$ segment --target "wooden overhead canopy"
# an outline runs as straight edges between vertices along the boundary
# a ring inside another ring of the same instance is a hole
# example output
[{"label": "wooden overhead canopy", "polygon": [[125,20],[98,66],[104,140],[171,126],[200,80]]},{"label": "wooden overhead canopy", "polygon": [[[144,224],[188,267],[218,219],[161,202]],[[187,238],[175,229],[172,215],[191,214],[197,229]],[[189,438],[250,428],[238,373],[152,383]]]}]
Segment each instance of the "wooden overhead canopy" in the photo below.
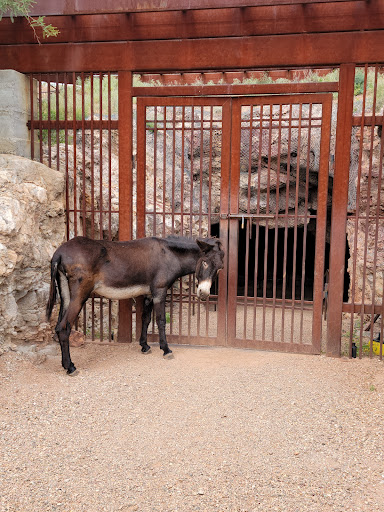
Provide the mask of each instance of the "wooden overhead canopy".
[{"label": "wooden overhead canopy", "polygon": [[35,7],[35,14],[46,15],[45,21],[59,28],[59,37],[44,40],[38,45],[26,20],[18,17],[12,25],[10,18],[0,21],[0,69],[11,68],[23,72],[96,71],[119,70],[155,72],[209,70],[229,70],[271,67],[334,66],[344,63],[373,63],[382,60],[381,50],[384,46],[384,0],[350,0],[338,1],[288,0],[274,1],[186,0],[158,2],[123,0],[108,1],[82,0],[64,2],[41,0]]}]

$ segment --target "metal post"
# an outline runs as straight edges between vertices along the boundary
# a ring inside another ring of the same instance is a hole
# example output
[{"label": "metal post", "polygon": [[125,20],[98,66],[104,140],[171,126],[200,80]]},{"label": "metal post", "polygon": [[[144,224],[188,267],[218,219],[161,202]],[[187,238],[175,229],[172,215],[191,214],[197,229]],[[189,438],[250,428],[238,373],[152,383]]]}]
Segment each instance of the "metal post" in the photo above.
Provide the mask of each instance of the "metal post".
[{"label": "metal post", "polygon": [[[119,240],[128,240],[132,239],[132,193],[133,189],[132,170],[132,131],[133,121],[132,98],[132,72],[123,71],[118,74],[119,121],[119,223]],[[119,315],[118,342],[132,342],[132,299],[119,301]]]},{"label": "metal post", "polygon": [[326,356],[340,357],[341,349],[342,315],[346,237],[346,230],[348,195],[351,137],[353,109],[355,64],[345,64],[340,67],[340,78],[337,123],[336,134],[337,134],[335,154],[335,168],[333,186],[331,230],[330,253],[330,264],[329,283],[327,345]]}]

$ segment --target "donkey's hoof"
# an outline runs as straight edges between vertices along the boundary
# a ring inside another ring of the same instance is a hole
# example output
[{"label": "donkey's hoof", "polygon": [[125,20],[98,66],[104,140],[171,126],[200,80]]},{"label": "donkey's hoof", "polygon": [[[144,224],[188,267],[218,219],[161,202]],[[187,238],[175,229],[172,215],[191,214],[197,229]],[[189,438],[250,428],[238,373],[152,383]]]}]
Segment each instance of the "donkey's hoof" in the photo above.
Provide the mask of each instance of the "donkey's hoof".
[{"label": "donkey's hoof", "polygon": [[174,356],[172,352],[169,352],[163,355],[164,360],[165,359],[169,360],[174,359]]},{"label": "donkey's hoof", "polygon": [[141,353],[145,355],[149,354],[153,351],[151,351],[151,347],[148,346],[147,348],[143,347],[141,350]]},{"label": "donkey's hoof", "polygon": [[74,376],[78,374],[79,372],[73,364],[67,371],[67,374],[71,376]]}]

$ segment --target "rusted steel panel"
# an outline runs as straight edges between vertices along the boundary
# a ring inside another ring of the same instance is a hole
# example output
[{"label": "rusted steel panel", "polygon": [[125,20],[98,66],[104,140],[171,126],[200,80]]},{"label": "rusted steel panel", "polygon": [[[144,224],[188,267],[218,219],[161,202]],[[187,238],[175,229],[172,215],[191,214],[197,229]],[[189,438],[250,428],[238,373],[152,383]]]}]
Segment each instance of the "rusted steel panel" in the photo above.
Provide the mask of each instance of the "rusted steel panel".
[{"label": "rusted steel panel", "polygon": [[2,69],[11,68],[21,72],[32,72],[89,71],[131,70],[136,72],[195,70],[230,70],[260,67],[315,66],[326,66],[349,62],[364,63],[376,62],[381,59],[380,48],[384,46],[384,31],[364,31],[348,33],[285,35],[274,38],[268,36],[236,38],[223,38],[195,40],[159,41],[61,44],[45,44],[38,48],[34,45],[0,45],[0,61]]},{"label": "rusted steel panel", "polygon": [[312,83],[307,82],[303,83],[274,83],[276,84],[230,85],[176,86],[156,87],[133,87],[133,96],[141,97],[144,96],[201,96],[228,95],[232,96],[254,94],[289,94],[329,92],[338,92],[338,82],[334,82]]},{"label": "rusted steel panel", "polygon": [[57,0],[39,0],[38,4],[31,7],[31,14],[36,15],[57,15],[68,14],[66,15],[101,13],[113,13],[120,12],[124,13],[137,12],[146,12],[169,11],[180,10],[184,11],[200,9],[219,9],[229,7],[245,8],[257,5],[263,6],[264,5],[276,6],[284,4],[296,4],[329,3],[336,4],[340,2],[346,2],[351,0],[236,0],[178,0],[176,6],[174,0],[163,0],[159,2],[155,0],[122,0],[118,1],[114,0],[67,0],[58,2]]},{"label": "rusted steel panel", "polygon": [[[71,42],[161,39],[171,39],[213,37],[227,37],[278,34],[367,30],[376,30],[384,27],[384,2],[380,0],[367,2],[363,0],[359,1],[338,3],[315,3],[306,5],[305,10],[301,4],[249,7],[245,11],[241,8],[225,8],[209,10],[169,11],[150,13],[137,12],[129,15],[125,13],[55,16],[46,16],[45,23],[55,25],[60,31],[54,42]],[[19,44],[36,42],[32,31],[24,18],[16,18],[13,24],[10,19],[3,19],[0,28],[0,44]],[[52,43],[51,39],[42,39],[41,44]]]},{"label": "rusted steel panel", "polygon": [[335,168],[333,184],[332,214],[331,229],[330,260],[328,303],[327,356],[339,357],[341,349],[342,315],[346,234],[350,153],[351,140],[350,136],[352,125],[355,65],[349,64],[341,66],[340,73],[340,86],[338,102],[337,132],[335,155]]}]

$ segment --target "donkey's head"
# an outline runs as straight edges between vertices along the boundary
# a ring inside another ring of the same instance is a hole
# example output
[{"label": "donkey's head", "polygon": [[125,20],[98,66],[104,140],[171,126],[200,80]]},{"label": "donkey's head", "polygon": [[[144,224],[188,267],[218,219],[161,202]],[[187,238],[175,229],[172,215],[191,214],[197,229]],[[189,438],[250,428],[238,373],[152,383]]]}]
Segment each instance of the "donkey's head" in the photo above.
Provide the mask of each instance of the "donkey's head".
[{"label": "donkey's head", "polygon": [[203,240],[197,239],[196,241],[200,249],[201,253],[196,266],[196,276],[198,284],[197,294],[200,299],[205,300],[208,298],[212,284],[217,274],[224,266],[224,252],[220,240],[212,238]]}]

